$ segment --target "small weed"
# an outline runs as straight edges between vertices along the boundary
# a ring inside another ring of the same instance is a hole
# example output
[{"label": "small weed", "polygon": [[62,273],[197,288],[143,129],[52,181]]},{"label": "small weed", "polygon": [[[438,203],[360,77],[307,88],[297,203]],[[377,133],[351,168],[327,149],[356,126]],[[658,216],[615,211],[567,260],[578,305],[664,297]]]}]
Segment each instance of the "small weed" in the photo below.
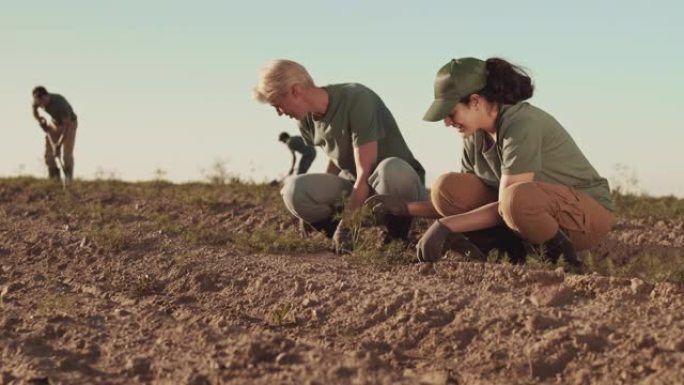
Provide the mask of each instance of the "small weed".
[{"label": "small weed", "polygon": [[384,245],[382,241],[383,234],[377,226],[377,220],[371,211],[367,206],[356,210],[346,210],[337,216],[351,229],[353,251],[349,257],[352,262],[377,266],[384,267],[407,264],[415,261],[415,251],[404,242],[400,240],[393,240]]},{"label": "small weed", "polygon": [[202,173],[207,181],[211,184],[217,186],[223,186],[231,182],[239,179],[237,176],[229,172],[226,165],[227,161],[220,159],[216,159],[212,165],[207,169],[203,169]]},{"label": "small weed", "polygon": [[615,174],[610,177],[610,184],[613,191],[619,194],[638,194],[639,179],[635,169],[627,165],[620,163],[618,163],[613,166]]},{"label": "small weed", "polygon": [[156,168],[153,172],[153,181],[156,182],[166,182],[166,178],[167,172],[164,170],[160,168]]},{"label": "small weed", "polygon": [[369,207],[363,207],[356,210],[343,210],[337,217],[342,220],[351,231],[352,247],[353,252],[356,252],[364,250],[373,249],[375,244],[375,238],[367,236],[369,233],[368,228],[373,226],[376,222],[376,220]]},{"label": "small weed", "polygon": [[486,261],[489,263],[499,263],[508,265],[512,265],[512,261],[508,253],[501,251],[497,249],[493,249],[489,251],[486,257]]},{"label": "small weed", "polygon": [[271,323],[276,326],[284,326],[293,325],[297,323],[296,314],[295,316],[296,309],[292,303],[288,302],[283,302],[276,307],[271,313],[269,318]]},{"label": "small weed", "polygon": [[497,250],[492,250],[487,254],[486,258],[486,262],[488,263],[492,263],[493,264],[498,262],[499,260],[499,254]]},{"label": "small weed", "polygon": [[546,253],[542,250],[538,250],[542,252],[535,252],[531,253],[526,256],[526,261],[525,263],[528,268],[536,269],[551,270],[555,268],[554,264],[547,258]]},{"label": "small weed", "polygon": [[114,272],[110,267],[106,267],[102,274],[101,279],[101,284],[103,291],[108,292],[112,292],[118,290],[119,284],[118,286],[117,278]]},{"label": "small weed", "polygon": [[116,171],[112,170],[106,170],[102,167],[98,167],[95,172],[94,176],[95,180],[100,182],[105,181],[115,181],[118,179],[117,176]]},{"label": "small weed", "polygon": [[136,277],[131,288],[131,292],[137,297],[141,297],[152,294],[158,293],[162,287],[162,283],[151,274],[141,274]]}]

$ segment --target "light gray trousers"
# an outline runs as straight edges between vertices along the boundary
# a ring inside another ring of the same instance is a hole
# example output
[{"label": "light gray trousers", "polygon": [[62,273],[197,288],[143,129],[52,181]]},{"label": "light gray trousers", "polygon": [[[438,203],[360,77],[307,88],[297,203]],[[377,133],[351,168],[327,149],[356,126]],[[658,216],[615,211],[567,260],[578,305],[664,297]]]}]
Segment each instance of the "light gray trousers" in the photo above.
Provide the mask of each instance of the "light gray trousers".
[{"label": "light gray trousers", "polygon": [[[335,207],[343,204],[343,199],[351,194],[354,182],[351,178],[323,173],[312,173],[286,177],[281,193],[286,207],[293,215],[310,223],[315,223],[330,217],[335,213]],[[391,157],[380,162],[370,176],[368,182],[372,190],[377,194],[384,194],[398,197],[408,202],[428,200],[427,192],[417,172],[403,158]]]}]

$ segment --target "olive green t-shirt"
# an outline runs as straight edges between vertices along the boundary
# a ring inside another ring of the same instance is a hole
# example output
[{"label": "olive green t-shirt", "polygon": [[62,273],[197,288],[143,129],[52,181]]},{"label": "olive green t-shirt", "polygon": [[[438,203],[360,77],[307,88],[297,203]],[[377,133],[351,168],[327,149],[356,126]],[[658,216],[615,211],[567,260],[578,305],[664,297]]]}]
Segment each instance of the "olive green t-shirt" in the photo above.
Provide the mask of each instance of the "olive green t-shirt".
[{"label": "olive green t-shirt", "polygon": [[606,208],[613,211],[613,205],[607,180],[600,176],[562,125],[546,112],[525,102],[512,105],[505,105],[500,108],[496,123],[497,131],[496,145],[488,145],[487,134],[481,130],[464,140],[464,150],[462,160],[463,171],[475,174],[489,186],[497,189],[502,175],[509,175],[533,172],[535,181],[565,185],[588,194]]},{"label": "olive green t-shirt", "polygon": [[69,117],[73,120],[75,120],[76,116],[71,106],[67,101],[62,95],[50,93],[48,102],[44,109],[50,116],[50,117],[60,125],[65,117]]},{"label": "olive green t-shirt", "polygon": [[315,155],[315,148],[306,144],[301,136],[291,136],[286,143],[289,149],[294,152],[298,152],[304,156],[310,156]]},{"label": "olive green t-shirt", "polygon": [[416,171],[424,182],[425,171],[419,162],[414,158],[405,141],[392,114],[378,95],[368,88],[360,84],[354,83],[346,83],[324,86],[329,96],[329,103],[325,115],[319,120],[315,120],[311,114],[298,122],[303,139],[310,145],[320,146],[324,152],[340,170],[352,175],[356,176],[354,149],[371,142],[377,141],[378,149],[378,163],[389,157],[398,157],[408,162]]}]

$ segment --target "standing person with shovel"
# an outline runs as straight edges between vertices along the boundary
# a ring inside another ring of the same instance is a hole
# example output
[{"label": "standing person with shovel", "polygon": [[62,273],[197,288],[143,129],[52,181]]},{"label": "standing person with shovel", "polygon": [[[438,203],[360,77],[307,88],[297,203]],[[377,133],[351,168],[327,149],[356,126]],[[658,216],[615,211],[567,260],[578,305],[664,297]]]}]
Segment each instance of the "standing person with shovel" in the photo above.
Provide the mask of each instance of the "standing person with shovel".
[{"label": "standing person with shovel", "polygon": [[[48,168],[49,177],[55,179],[61,179],[58,160],[64,174],[64,183],[70,183],[73,177],[74,160],[73,155],[76,131],[78,124],[76,115],[71,106],[61,94],[49,93],[44,86],[37,86],[32,90],[33,102],[33,114],[46,135],[44,159]],[[46,119],[38,114],[41,107],[52,119],[52,124],[48,123]]]}]

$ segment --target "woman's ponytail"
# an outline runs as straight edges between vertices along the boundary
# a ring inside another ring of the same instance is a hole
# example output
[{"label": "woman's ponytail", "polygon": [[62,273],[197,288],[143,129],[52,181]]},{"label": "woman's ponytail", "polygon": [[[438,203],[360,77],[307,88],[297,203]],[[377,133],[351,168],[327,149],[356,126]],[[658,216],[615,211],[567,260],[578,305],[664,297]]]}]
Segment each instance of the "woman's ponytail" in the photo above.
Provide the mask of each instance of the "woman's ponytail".
[{"label": "woman's ponytail", "polygon": [[534,88],[530,77],[526,74],[524,70],[500,58],[491,58],[486,60],[487,78],[487,84],[484,89],[477,93],[483,96],[489,101],[504,104],[514,104],[523,101],[532,97]]}]

